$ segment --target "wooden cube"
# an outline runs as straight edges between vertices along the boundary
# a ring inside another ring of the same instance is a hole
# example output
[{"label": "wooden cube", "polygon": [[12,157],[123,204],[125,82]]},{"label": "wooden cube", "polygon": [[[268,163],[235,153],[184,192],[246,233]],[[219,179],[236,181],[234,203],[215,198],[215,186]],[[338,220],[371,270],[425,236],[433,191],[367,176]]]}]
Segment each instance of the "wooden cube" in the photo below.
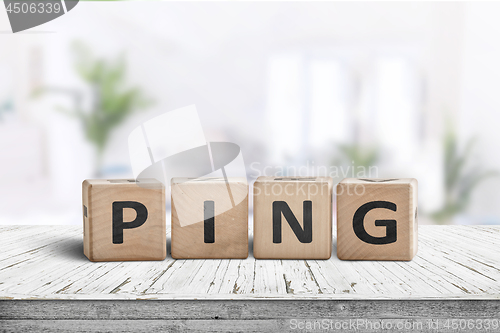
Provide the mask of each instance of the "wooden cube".
[{"label": "wooden cube", "polygon": [[332,251],[332,197],[333,179],[329,177],[259,177],[254,184],[254,226],[253,253],[255,258],[260,259],[329,259]]},{"label": "wooden cube", "polygon": [[174,259],[243,259],[248,257],[248,186],[246,178],[214,178],[173,178],[171,182],[172,209],[171,236],[171,254]]},{"label": "wooden cube", "polygon": [[119,261],[142,260],[163,260],[166,256],[166,227],[165,192],[163,184],[155,180],[142,180],[138,183],[134,180],[85,180],[82,185],[83,189],[84,253],[90,261]]},{"label": "wooden cube", "polygon": [[417,179],[360,179],[348,178],[341,181],[337,187],[337,252],[339,259],[348,260],[398,260],[407,261],[412,259],[417,252],[417,204],[418,200],[417,189]]}]

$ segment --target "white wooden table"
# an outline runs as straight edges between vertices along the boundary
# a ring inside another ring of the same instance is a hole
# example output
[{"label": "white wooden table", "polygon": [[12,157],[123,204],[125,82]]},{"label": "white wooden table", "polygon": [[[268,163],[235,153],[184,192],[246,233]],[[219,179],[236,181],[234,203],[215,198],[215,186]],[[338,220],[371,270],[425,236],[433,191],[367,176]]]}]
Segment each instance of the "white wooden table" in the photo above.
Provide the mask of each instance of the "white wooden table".
[{"label": "white wooden table", "polygon": [[291,319],[305,320],[379,318],[389,321],[459,318],[487,318],[500,320],[500,254],[500,226],[421,226],[419,230],[419,252],[412,262],[340,261],[336,256],[335,241],[331,260],[256,260],[251,256],[245,260],[175,260],[169,257],[161,262],[118,262],[92,263],[83,256],[81,227],[71,226],[0,226],[0,330],[58,329],[62,331],[117,329],[135,331],[150,331],[156,329],[183,329],[260,331],[274,329],[293,330]]}]

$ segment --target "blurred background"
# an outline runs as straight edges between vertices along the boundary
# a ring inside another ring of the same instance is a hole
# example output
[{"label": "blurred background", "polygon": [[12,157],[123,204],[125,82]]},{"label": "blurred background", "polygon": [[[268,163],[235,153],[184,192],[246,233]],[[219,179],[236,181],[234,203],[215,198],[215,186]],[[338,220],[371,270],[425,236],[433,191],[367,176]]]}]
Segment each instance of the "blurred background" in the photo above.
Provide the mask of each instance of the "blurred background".
[{"label": "blurred background", "polygon": [[0,15],[0,224],[81,224],[81,182],[87,178],[132,178],[127,142],[128,133],[144,121],[162,113],[192,104],[197,106],[207,141],[232,141],[241,147],[250,182],[260,175],[330,175],[338,182],[345,177],[413,177],[419,180],[420,224],[500,224],[500,130],[500,3],[327,2],[206,2],[200,3],[150,2],[80,2],[74,10],[51,22],[22,33],[12,35],[5,10]]}]

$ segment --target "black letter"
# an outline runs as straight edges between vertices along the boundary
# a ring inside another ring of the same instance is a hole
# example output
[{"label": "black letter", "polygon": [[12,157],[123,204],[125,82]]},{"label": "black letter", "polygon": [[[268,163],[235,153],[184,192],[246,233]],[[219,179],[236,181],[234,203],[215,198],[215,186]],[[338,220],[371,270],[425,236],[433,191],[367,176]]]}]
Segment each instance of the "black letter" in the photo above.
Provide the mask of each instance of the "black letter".
[{"label": "black letter", "polygon": [[302,229],[287,203],[283,201],[275,201],[273,204],[273,243],[282,243],[281,213],[282,213],[300,242],[303,243],[312,243],[312,201],[303,201],[303,222],[304,228]]},{"label": "black letter", "polygon": [[215,241],[215,228],[214,224],[215,222],[214,216],[215,210],[214,205],[214,201],[204,201],[204,243],[214,243]]},{"label": "black letter", "polygon": [[367,243],[374,244],[389,244],[397,241],[397,233],[396,220],[376,220],[375,223],[376,226],[386,226],[386,237],[373,237],[367,233],[364,227],[364,218],[367,213],[371,210],[377,208],[383,208],[395,211],[398,209],[395,203],[384,201],[373,201],[365,204],[358,208],[354,215],[353,222],[353,227],[354,231],[358,238]]},{"label": "black letter", "polygon": [[[141,225],[145,223],[148,216],[148,212],[145,206],[141,203],[133,201],[120,201],[116,202],[113,202],[112,207],[113,231],[113,244],[123,244],[123,229],[128,229],[140,227]],[[131,208],[135,210],[137,215],[134,221],[128,222],[123,221],[123,208]]]}]

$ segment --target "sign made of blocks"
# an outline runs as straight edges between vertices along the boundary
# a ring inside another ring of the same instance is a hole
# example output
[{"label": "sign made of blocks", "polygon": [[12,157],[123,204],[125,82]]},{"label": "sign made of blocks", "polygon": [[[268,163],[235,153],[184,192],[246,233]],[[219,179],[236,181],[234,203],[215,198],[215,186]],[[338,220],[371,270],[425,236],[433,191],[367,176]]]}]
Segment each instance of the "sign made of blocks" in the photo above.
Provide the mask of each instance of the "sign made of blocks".
[{"label": "sign made of blocks", "polygon": [[398,260],[407,261],[412,259],[417,251],[417,179],[362,179],[346,178],[337,185],[337,254],[340,260]]},{"label": "sign made of blocks", "polygon": [[231,177],[226,179],[222,177],[212,178],[173,178],[171,182],[172,210],[171,235],[171,256],[176,259],[244,259],[248,257],[248,186],[246,178]]},{"label": "sign made of blocks", "polygon": [[163,260],[166,256],[166,231],[165,190],[163,184],[155,180],[148,180],[144,179],[138,183],[134,180],[85,180],[82,185],[83,199],[84,245],[84,253],[90,261],[118,261],[141,260]]},{"label": "sign made of blocks", "polygon": [[260,259],[329,259],[332,251],[332,197],[333,179],[329,177],[259,177],[254,184],[254,226],[253,253],[255,258]]}]

